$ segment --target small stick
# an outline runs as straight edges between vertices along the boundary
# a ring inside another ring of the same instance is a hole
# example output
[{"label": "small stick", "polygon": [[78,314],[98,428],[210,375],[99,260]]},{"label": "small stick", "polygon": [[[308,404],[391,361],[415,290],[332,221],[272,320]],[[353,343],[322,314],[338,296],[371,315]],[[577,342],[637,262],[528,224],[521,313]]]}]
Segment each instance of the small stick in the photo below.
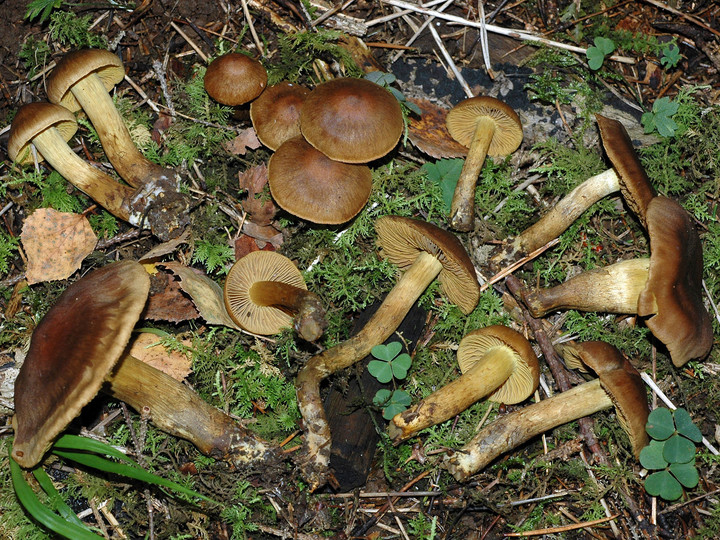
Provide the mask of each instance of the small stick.
[{"label": "small stick", "polygon": [[[413,35],[405,44],[408,48],[419,36],[422,32],[435,18],[434,15],[426,18],[425,22],[421,25]],[[443,5],[438,8],[438,11],[443,11],[452,4],[454,0],[447,0]],[[404,55],[404,51],[400,51],[391,58],[390,63],[391,64],[398,60],[403,53]],[[425,4],[424,7],[428,7],[433,4],[438,2],[430,2],[432,3]],[[400,12],[401,13],[408,13],[408,11]]]},{"label": "small stick", "polygon": [[615,520],[620,514],[615,514],[608,517],[596,520],[583,522],[575,524],[552,528],[538,529],[533,531],[529,531],[512,533],[506,533],[502,536],[509,537],[536,536],[549,534],[553,534],[590,527]]},{"label": "small stick", "polygon": [[347,8],[351,4],[356,0],[348,0],[343,4],[339,4],[330,9],[316,19],[310,22],[310,26],[314,28],[315,27],[337,13]]},{"label": "small stick", "polygon": [[188,43],[203,61],[207,63],[208,58],[197,45],[176,23],[171,21],[170,24],[173,29]]},{"label": "small stick", "polygon": [[252,18],[250,14],[246,0],[241,0],[244,15],[248,24],[251,34],[261,56],[265,57],[265,53],[261,42],[255,29]]},{"label": "small stick", "polygon": [[474,97],[472,91],[460,72],[449,53],[443,44],[439,35],[432,24],[428,26],[428,27],[442,54],[449,66],[468,98]]},{"label": "small stick", "polygon": [[[405,15],[412,13],[412,10],[404,10],[402,11],[398,11],[385,16],[373,19],[365,23],[367,27],[369,27],[386,22]],[[421,7],[426,8],[432,7],[438,4],[445,2],[447,0],[435,0],[421,5]]]},{"label": "small stick", "polygon": [[150,107],[155,113],[159,113],[160,110],[155,102],[150,99],[140,86],[135,83],[133,79],[132,79],[126,74],[124,78],[130,85]]},{"label": "small stick", "polygon": [[517,269],[541,254],[548,249],[556,245],[560,241],[558,237],[533,251],[532,252],[516,262],[505,268],[495,275],[487,282],[481,285],[480,292],[484,291],[495,283],[511,274]]}]

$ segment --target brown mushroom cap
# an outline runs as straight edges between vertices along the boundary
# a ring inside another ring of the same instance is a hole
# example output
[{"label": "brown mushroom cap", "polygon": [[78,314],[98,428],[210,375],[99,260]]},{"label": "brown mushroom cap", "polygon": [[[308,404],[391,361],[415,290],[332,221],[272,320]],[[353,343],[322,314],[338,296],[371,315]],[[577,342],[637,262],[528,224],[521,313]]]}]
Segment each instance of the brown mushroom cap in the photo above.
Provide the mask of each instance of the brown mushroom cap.
[{"label": "brown mushroom cap", "polygon": [[29,350],[15,384],[15,415],[13,419],[15,434],[12,456],[22,467],[32,467],[40,461],[54,439],[80,411],[99,391],[106,376],[121,356],[145,304],[150,286],[149,276],[141,264],[133,261],[121,261],[94,271],[68,287],[33,332]]},{"label": "brown mushroom cap", "polygon": [[59,61],[47,80],[47,92],[49,100],[74,112],[81,109],[81,105],[70,91],[71,87],[78,81],[93,73],[99,77],[108,91],[123,79],[125,75],[125,70],[119,57],[107,50],[95,49],[81,49],[67,54]]},{"label": "brown mushroom cap", "polygon": [[392,150],[398,142],[404,128],[401,108],[396,98],[384,88],[366,79],[340,78],[322,83],[309,93],[301,111],[300,125],[303,136],[310,144],[333,160],[351,163],[366,163],[382,157]]},{"label": "brown mushroom cap", "polygon": [[471,331],[461,340],[457,353],[457,360],[462,373],[466,373],[479,363],[488,351],[495,349],[503,351],[512,364],[513,368],[511,374],[506,381],[489,395],[487,399],[500,403],[513,404],[521,402],[528,398],[535,390],[539,383],[539,365],[538,360],[529,342],[523,335],[512,329],[501,325],[495,325]]},{"label": "brown mushroom cap", "polygon": [[465,314],[471,313],[479,301],[480,290],[474,267],[465,249],[455,235],[425,221],[399,216],[383,216],[377,220],[375,226],[378,237],[378,244],[387,258],[402,270],[410,268],[419,253],[424,251],[433,255],[442,263],[443,267],[438,277],[442,289],[452,303],[456,304]]},{"label": "brown mushroom cap", "polygon": [[634,455],[638,458],[641,450],[647,445],[649,440],[645,427],[649,413],[648,401],[645,388],[639,373],[617,348],[604,342],[595,341],[563,345],[560,349],[561,353],[569,365],[578,365],[578,361],[593,370],[598,376],[601,386],[611,398],[615,406],[619,422],[628,435],[630,440]]},{"label": "brown mushroom cap", "polygon": [[645,322],[655,336],[665,344],[675,365],[679,367],[691,359],[705,357],[713,345],[713,334],[711,320],[702,300],[702,274],[703,266],[702,245],[689,215],[676,201],[658,195],[647,206],[647,222],[651,254],[647,286],[640,294],[638,302],[638,315],[651,317]]},{"label": "brown mushroom cap", "polygon": [[[65,141],[69,141],[77,130],[77,123],[75,117],[67,108],[47,102],[33,102],[21,107],[13,120],[8,142],[8,155],[13,161],[17,161],[22,164],[33,163],[33,156],[28,150],[33,138],[50,127],[55,127]],[[43,160],[42,154],[38,152],[37,156],[38,162]]]},{"label": "brown mushroom cap", "polygon": [[291,214],[315,223],[328,224],[340,224],[346,222],[358,214],[368,201],[372,187],[372,173],[366,165],[344,163],[332,160],[309,144],[301,135],[284,142],[271,157],[268,164],[268,181],[271,193],[278,205]]},{"label": "brown mushroom cap", "polygon": [[305,100],[310,91],[305,86],[285,81],[266,88],[261,95],[250,104],[250,116],[259,140],[266,146],[272,150],[276,150],[284,142],[301,134],[300,127],[300,111]]},{"label": "brown mushroom cap", "polygon": [[261,63],[241,53],[228,53],[215,59],[208,65],[204,78],[204,86],[209,96],[220,103],[229,106],[237,106],[251,101],[259,96],[267,86],[267,71]]},{"label": "brown mushroom cap", "polygon": [[458,142],[469,148],[475,132],[478,119],[491,119],[495,124],[495,132],[486,154],[493,157],[500,157],[508,155],[513,152],[520,146],[523,136],[522,125],[517,114],[510,106],[499,100],[488,96],[479,96],[464,100],[450,110],[446,118],[446,125],[452,137]]},{"label": "brown mushroom cap", "polygon": [[252,300],[251,289],[255,283],[265,281],[278,281],[303,289],[307,289],[305,282],[300,272],[292,261],[286,257],[278,253],[270,251],[255,251],[244,256],[235,263],[228,273],[224,289],[224,298],[226,307],[230,316],[236,324],[247,331],[262,335],[276,334],[284,328],[293,327],[293,316],[275,306],[261,305]]}]

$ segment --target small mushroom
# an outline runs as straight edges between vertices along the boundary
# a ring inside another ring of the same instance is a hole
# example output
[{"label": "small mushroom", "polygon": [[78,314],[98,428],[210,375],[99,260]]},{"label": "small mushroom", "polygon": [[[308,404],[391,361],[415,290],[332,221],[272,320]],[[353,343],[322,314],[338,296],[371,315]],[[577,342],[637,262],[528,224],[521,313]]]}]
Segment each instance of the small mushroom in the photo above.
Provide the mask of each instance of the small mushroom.
[{"label": "small mushroom", "polygon": [[125,350],[132,331],[145,305],[150,285],[149,277],[142,265],[133,261],[121,261],[91,272],[68,287],[37,326],[32,336],[29,350],[15,383],[15,413],[13,420],[15,435],[11,456],[23,467],[35,467],[54,440],[101,389],[126,402],[138,411],[149,410],[152,422],[164,431],[192,442],[202,452],[213,457],[224,459],[238,466],[260,461],[266,463],[277,458],[277,449],[258,439],[238,422],[206,402],[182,383],[127,354]]},{"label": "small mushroom", "polygon": [[502,416],[486,426],[469,442],[461,449],[446,457],[442,465],[459,481],[463,481],[488,465],[497,457],[517,447],[536,436],[563,424],[614,407],[620,424],[628,434],[634,456],[638,459],[641,449],[649,443],[645,427],[649,413],[646,391],[639,373],[617,349],[604,342],[587,342],[563,347],[563,355],[574,355],[597,374],[598,378],[574,387],[569,390]]},{"label": "small mushroom", "polygon": [[302,134],[312,146],[333,160],[349,163],[366,163],[380,158],[388,153],[397,145],[404,128],[403,118],[399,102],[389,91],[366,79],[338,78],[320,84],[309,93],[301,110],[300,123]]},{"label": "small mushroom", "polygon": [[320,395],[320,383],[326,377],[357,362],[369,354],[373,346],[382,343],[392,335],[413,305],[431,283],[437,278],[444,293],[466,314],[470,313],[478,303],[480,291],[474,268],[465,249],[454,235],[424,221],[398,216],[383,216],[376,221],[377,241],[385,257],[398,266],[404,273],[372,317],[359,332],[347,340],[311,358],[298,374],[296,384],[299,406],[305,425],[305,449],[301,465],[304,475],[314,488],[326,482],[331,448],[331,437]]},{"label": "small mushroom", "polygon": [[301,135],[300,126],[300,111],[305,100],[310,91],[305,86],[285,81],[269,87],[264,90],[262,94],[250,103],[250,117],[258,138],[264,145],[274,151],[287,140]]},{"label": "small mushroom", "polygon": [[347,222],[360,212],[370,197],[372,186],[372,173],[368,166],[334,161],[310,145],[301,135],[284,142],[271,157],[268,164],[268,182],[273,199],[286,211],[303,219],[319,224],[339,224]]},{"label": "small mushroom", "polygon": [[290,259],[278,253],[270,251],[255,251],[244,256],[235,263],[228,273],[224,289],[224,298],[226,307],[231,318],[242,328],[255,334],[266,335],[279,333],[282,329],[293,326],[301,337],[309,342],[319,339],[327,325],[325,318],[325,311],[317,295],[307,290],[305,282],[300,272]]},{"label": "small mushroom", "polygon": [[475,192],[478,178],[487,155],[494,157],[504,157],[515,151],[519,146],[523,137],[522,127],[519,117],[510,106],[492,97],[482,96],[467,99],[459,103],[448,112],[446,119],[447,130],[455,140],[469,149],[451,202],[450,222],[452,227],[457,230],[466,232],[472,230],[474,221],[474,212]]},{"label": "small mushroom", "polygon": [[214,59],[208,66],[204,78],[204,86],[209,96],[221,104],[232,106],[242,105],[251,101],[258,97],[267,86],[267,71],[261,63],[244,54],[231,52]]},{"label": "small mushroom", "polygon": [[571,309],[620,313],[635,313],[646,318],[646,324],[657,338],[665,344],[675,365],[679,367],[691,359],[706,357],[713,343],[712,322],[702,300],[702,246],[690,216],[677,202],[658,195],[646,207],[646,219],[650,244],[650,257],[624,261],[605,267],[584,272],[555,287],[537,290],[525,294],[523,299],[534,317],[539,317],[558,309]]},{"label": "small mushroom", "polygon": [[613,167],[586,180],[571,191],[537,222],[517,236],[512,243],[512,250],[517,253],[528,254],[561,235],[578,217],[595,203],[610,194],[620,191],[624,200],[644,225],[646,221],[647,206],[656,195],[634,149],[628,133],[619,121],[596,115],[602,143]]},{"label": "small mushroom", "polygon": [[399,443],[421,430],[454,417],[485,396],[492,401],[508,404],[515,404],[523,401],[532,395],[539,383],[539,363],[531,345],[523,335],[505,326],[495,325],[470,332],[461,340],[457,354],[462,376],[436,391],[415,405],[394,417],[388,427],[388,433],[394,445]]}]

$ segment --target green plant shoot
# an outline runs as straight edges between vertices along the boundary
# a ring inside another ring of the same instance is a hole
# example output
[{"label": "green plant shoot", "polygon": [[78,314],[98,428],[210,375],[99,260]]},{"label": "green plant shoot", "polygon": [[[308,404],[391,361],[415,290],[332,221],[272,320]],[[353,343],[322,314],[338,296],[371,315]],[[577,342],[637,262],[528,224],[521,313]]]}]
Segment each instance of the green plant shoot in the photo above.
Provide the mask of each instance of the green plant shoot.
[{"label": "green plant shoot", "polygon": [[671,43],[662,49],[662,55],[660,59],[661,64],[666,68],[672,68],[676,67],[682,57],[679,47],[675,43]]},{"label": "green plant shoot", "polygon": [[445,208],[445,213],[449,213],[451,208],[451,204],[454,193],[464,162],[462,158],[456,158],[452,159],[441,159],[433,163],[427,162],[420,167],[426,172],[428,179],[439,186],[441,190],[442,198]]},{"label": "green plant shoot", "polygon": [[652,110],[644,113],[641,118],[641,122],[644,128],[645,133],[651,133],[656,130],[662,137],[669,137],[673,136],[678,128],[677,124],[672,118],[678,111],[679,103],[673,102],[668,97],[663,97],[656,100],[653,105]]}]

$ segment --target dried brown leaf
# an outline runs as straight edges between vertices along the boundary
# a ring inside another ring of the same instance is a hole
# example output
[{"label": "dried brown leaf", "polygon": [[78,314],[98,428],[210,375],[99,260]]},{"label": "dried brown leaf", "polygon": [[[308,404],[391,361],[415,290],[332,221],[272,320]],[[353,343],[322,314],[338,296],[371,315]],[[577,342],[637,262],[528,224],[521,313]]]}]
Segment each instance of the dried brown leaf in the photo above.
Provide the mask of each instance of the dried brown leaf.
[{"label": "dried brown leaf", "polygon": [[[188,355],[178,351],[169,351],[161,344],[161,337],[151,333],[140,333],[131,343],[129,354],[142,361],[169,375],[179,381],[183,381],[191,372],[192,359]],[[191,347],[192,343],[187,340],[180,340],[184,345]]]},{"label": "dried brown leaf", "polygon": [[97,243],[97,239],[86,217],[78,214],[59,212],[50,208],[36,210],[26,219],[21,232],[21,238],[28,261],[26,276],[28,284],[46,281],[65,279],[79,269],[84,258],[92,253]]},{"label": "dried brown leaf", "polygon": [[245,155],[248,150],[253,150],[259,148],[261,145],[253,128],[247,128],[247,129],[240,131],[238,135],[233,139],[223,144],[223,148],[229,152],[236,155]]},{"label": "dried brown leaf", "polygon": [[269,225],[277,212],[277,208],[270,197],[262,195],[263,190],[268,181],[268,173],[266,164],[260,164],[239,173],[239,184],[240,188],[248,192],[247,197],[241,203],[242,207],[248,215],[247,219],[261,226]]},{"label": "dried brown leaf", "polygon": [[155,246],[138,260],[141,263],[145,263],[150,262],[175,251],[180,244],[187,243],[190,233],[190,229],[188,228],[178,237],[162,243],[156,246]]},{"label": "dried brown leaf", "polygon": [[179,322],[194,319],[200,316],[192,301],[181,289],[179,280],[174,275],[156,268],[155,273],[151,274],[151,286],[147,304],[143,313],[143,318],[150,320],[161,320],[171,322]]},{"label": "dried brown leaf", "polygon": [[409,126],[408,138],[419,150],[435,158],[447,158],[464,157],[467,153],[467,148],[454,140],[447,130],[445,122],[448,111],[427,100],[419,99],[408,99],[419,107],[421,111],[420,117],[413,116]]}]

